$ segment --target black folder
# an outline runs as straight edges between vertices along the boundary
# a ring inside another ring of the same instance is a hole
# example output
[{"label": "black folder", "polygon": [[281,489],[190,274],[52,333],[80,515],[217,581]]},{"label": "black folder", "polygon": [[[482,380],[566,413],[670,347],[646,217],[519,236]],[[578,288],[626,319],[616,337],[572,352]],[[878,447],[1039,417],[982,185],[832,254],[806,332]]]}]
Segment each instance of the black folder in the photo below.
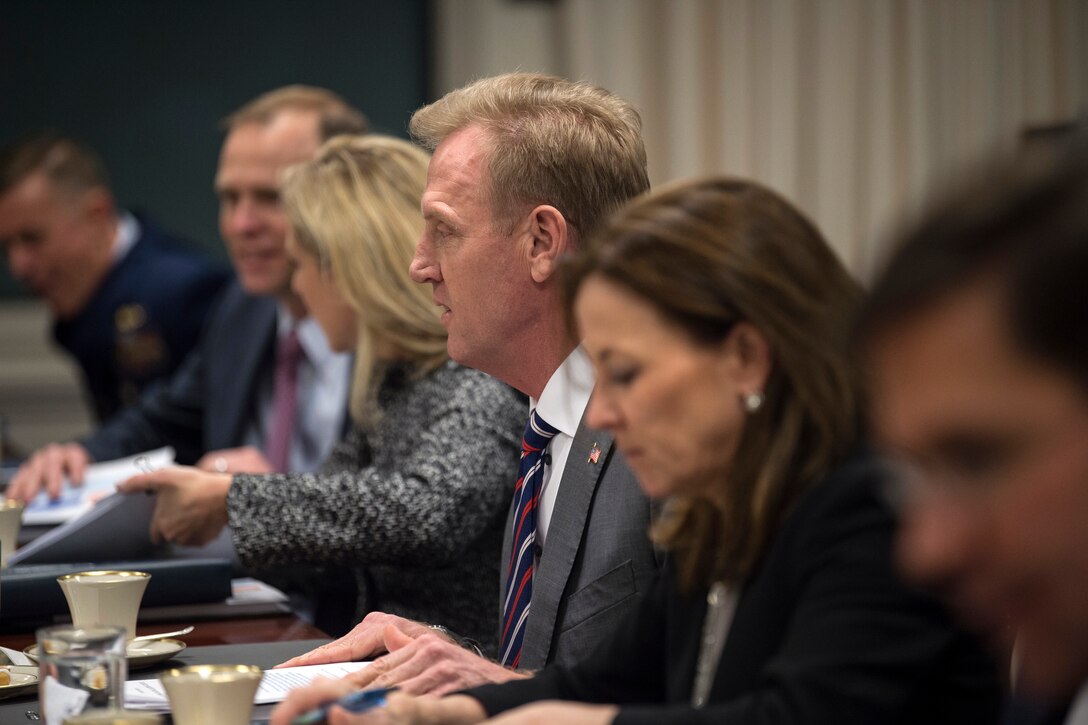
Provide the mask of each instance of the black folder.
[{"label": "black folder", "polygon": [[7,624],[15,620],[34,619],[39,620],[69,613],[68,606],[57,580],[59,576],[80,571],[103,570],[130,570],[148,572],[151,576],[140,607],[147,607],[214,602],[221,602],[231,596],[231,563],[224,559],[164,559],[99,563],[39,564],[20,565],[0,570],[0,622]]}]

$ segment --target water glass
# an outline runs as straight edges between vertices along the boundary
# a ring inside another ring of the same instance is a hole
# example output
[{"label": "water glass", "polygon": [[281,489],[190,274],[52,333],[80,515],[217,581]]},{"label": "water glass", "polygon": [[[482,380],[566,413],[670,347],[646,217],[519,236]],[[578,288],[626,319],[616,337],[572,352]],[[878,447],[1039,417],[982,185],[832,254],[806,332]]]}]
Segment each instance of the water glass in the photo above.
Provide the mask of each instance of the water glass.
[{"label": "water glass", "polygon": [[123,703],[123,687],[127,674],[125,655],[125,629],[115,626],[100,626],[81,628],[70,625],[61,625],[38,630],[37,637],[40,668],[39,696],[42,716],[47,725],[61,725],[65,719],[92,709],[119,709]]}]

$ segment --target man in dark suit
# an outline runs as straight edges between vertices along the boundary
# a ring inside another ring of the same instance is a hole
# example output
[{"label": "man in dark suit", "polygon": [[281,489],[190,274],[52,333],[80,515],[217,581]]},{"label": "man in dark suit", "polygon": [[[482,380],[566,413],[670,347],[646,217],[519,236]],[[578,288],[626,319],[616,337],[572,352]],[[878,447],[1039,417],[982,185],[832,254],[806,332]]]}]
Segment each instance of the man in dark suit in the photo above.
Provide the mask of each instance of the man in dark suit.
[{"label": "man in dark suit", "polygon": [[350,359],[330,353],[325,338],[291,289],[291,267],[284,248],[289,222],[278,201],[278,176],[285,167],[310,158],[324,139],[336,134],[366,132],[366,119],[337,96],[323,89],[292,85],[262,95],[226,119],[227,132],[214,185],[220,201],[220,228],[237,275],[237,282],[228,286],[196,349],[162,388],[142,398],[139,405],[115,417],[82,442],[50,445],[33,455],[12,479],[6,495],[27,500],[43,487],[55,495],[65,473],[78,482],[89,461],[114,458],[166,445],[175,447],[177,461],[219,470],[259,472],[273,469],[267,454],[279,394],[273,379],[278,345],[294,330],[303,353],[295,372],[296,420],[282,452],[285,463],[275,467],[313,471],[324,459],[344,428]]},{"label": "man in dark suit", "polygon": [[[587,427],[582,417],[595,383],[588,361],[566,325],[556,271],[563,255],[587,239],[604,216],[648,188],[640,119],[631,105],[601,88],[542,75],[512,74],[474,82],[417,111],[411,122],[412,135],[434,151],[421,208],[426,224],[410,271],[415,282],[432,284],[435,303],[442,309],[451,358],[499,377],[528,396],[533,413],[556,431],[544,449],[543,474],[536,484],[534,536],[514,541],[523,510],[515,501],[504,547],[503,642],[497,663],[476,655],[425,625],[373,612],[346,637],[295,660],[292,664],[355,659],[390,650],[360,676],[359,684],[400,684],[406,691],[443,693],[472,685],[521,677],[549,662],[576,662],[610,632],[656,573],[657,559],[649,541],[650,505],[607,434]],[[513,584],[531,582],[531,597],[521,610],[511,607]],[[511,577],[520,563],[530,564],[529,573]]]},{"label": "man in dark suit", "polygon": [[197,342],[203,323],[228,274],[147,220],[117,208],[104,167],[95,153],[74,139],[53,133],[40,133],[0,151],[0,247],[5,253],[11,274],[47,303],[53,319],[53,338],[80,364],[86,398],[99,422],[136,403],[143,390],[172,374]]},{"label": "man in dark suit", "polygon": [[899,546],[904,567],[916,580],[933,586],[957,608],[968,624],[983,631],[1011,661],[1012,681],[1018,696],[1038,702],[1013,702],[1005,723],[1088,723],[1088,462],[1088,304],[1084,293],[1088,270],[1088,153],[1083,136],[1079,147],[1063,148],[1048,161],[1033,153],[1021,162],[993,169],[936,209],[906,238],[873,289],[861,335],[871,368],[874,421],[880,439],[908,473],[896,498],[905,506]]}]

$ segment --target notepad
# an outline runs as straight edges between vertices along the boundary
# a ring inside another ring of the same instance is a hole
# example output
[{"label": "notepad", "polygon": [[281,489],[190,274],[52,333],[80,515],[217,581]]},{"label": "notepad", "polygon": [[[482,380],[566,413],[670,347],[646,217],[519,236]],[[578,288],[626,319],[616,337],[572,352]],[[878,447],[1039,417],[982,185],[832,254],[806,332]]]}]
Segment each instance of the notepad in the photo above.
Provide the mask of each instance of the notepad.
[{"label": "notepad", "polygon": [[[272,704],[282,702],[291,690],[308,685],[316,678],[338,679],[365,668],[370,662],[348,662],[265,670],[254,700],[255,705]],[[158,678],[157,679],[135,680],[125,682],[124,703],[126,708],[169,712],[169,702],[164,688]]]}]

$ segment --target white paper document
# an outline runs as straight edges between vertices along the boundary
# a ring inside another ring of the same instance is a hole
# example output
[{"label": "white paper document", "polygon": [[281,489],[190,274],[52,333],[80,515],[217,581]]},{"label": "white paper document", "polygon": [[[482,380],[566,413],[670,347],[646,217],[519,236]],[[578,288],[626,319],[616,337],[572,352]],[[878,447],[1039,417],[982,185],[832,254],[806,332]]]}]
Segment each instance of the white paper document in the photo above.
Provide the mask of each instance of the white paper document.
[{"label": "white paper document", "polygon": [[25,509],[21,520],[24,526],[62,524],[89,511],[97,501],[113,493],[117,484],[137,473],[163,468],[174,463],[174,450],[170,446],[122,459],[92,464],[85,469],[83,486],[76,487],[65,480],[59,500],[51,500],[43,490]]},{"label": "white paper document", "polygon": [[[370,662],[349,662],[265,670],[261,683],[255,696],[254,703],[258,705],[282,702],[291,690],[308,685],[316,678],[338,679],[367,666]],[[158,679],[125,681],[124,704],[126,708],[152,710],[165,712],[169,710],[169,702],[164,688]]]}]

